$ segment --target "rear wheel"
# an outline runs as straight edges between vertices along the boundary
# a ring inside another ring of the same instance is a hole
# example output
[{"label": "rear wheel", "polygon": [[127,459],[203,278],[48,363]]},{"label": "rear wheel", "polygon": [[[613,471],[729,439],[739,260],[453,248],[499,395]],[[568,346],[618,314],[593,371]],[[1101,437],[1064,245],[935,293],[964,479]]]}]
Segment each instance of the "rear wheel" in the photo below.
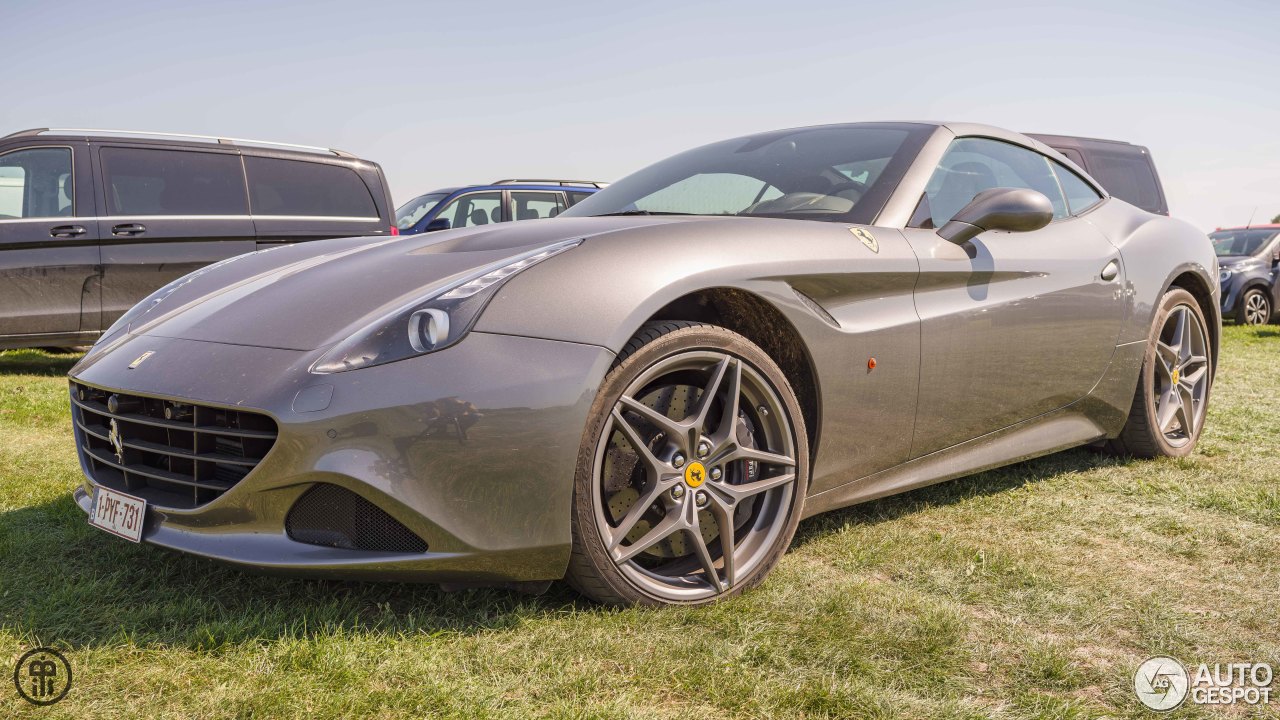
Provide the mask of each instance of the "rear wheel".
[{"label": "rear wheel", "polygon": [[1119,436],[1107,445],[1112,452],[1140,457],[1182,457],[1193,452],[1203,427],[1212,381],[1208,325],[1194,297],[1184,289],[1176,288],[1166,293],[1155,316],[1151,337],[1128,420]]},{"label": "rear wheel", "polygon": [[1264,325],[1270,322],[1272,311],[1270,298],[1262,289],[1252,288],[1245,293],[1240,302],[1240,306],[1236,314],[1236,319],[1239,324],[1256,325]]},{"label": "rear wheel", "polygon": [[700,604],[732,596],[760,582],[775,565],[792,538],[801,513],[808,477],[807,442],[800,409],[783,373],[765,353],[740,335],[719,327],[686,322],[649,323],[630,342],[601,386],[581,447],[575,480],[572,557],[567,580],[581,592],[596,601],[617,605]]}]

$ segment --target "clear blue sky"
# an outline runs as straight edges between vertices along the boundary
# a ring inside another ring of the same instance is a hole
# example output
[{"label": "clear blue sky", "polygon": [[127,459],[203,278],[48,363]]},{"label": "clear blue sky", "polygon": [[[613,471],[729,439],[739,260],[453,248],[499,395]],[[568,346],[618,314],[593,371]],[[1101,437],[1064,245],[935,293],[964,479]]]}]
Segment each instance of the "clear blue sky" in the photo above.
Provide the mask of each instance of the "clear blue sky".
[{"label": "clear blue sky", "polygon": [[840,121],[900,119],[949,119],[985,122],[1015,129],[1126,139],[1152,148],[1176,214],[1206,229],[1280,214],[1280,1],[1081,0],[1054,7],[1044,2],[681,2],[677,3],[539,2],[174,2],[0,0],[0,45],[5,55],[0,132],[40,126],[131,128],[240,136],[340,147],[377,161],[386,168],[397,203],[435,187],[523,175],[613,179],[681,149],[757,130]]}]

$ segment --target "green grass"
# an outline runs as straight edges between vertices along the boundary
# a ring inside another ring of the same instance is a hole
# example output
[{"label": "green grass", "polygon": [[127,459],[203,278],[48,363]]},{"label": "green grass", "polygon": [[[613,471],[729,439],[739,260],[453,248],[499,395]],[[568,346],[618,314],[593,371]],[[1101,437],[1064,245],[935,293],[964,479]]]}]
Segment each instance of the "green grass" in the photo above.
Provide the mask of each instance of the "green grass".
[{"label": "green grass", "polygon": [[[1183,461],[1122,461],[1080,449],[815,518],[803,523],[791,550],[764,586],[733,602],[692,610],[608,610],[583,603],[561,586],[538,598],[489,589],[449,594],[430,587],[284,580],[254,576],[147,546],[134,546],[90,529],[69,496],[80,475],[71,440],[64,378],[72,357],[31,351],[0,352],[0,657],[11,663],[26,648],[45,643],[65,650],[77,674],[71,696],[52,708],[33,708],[0,685],[0,716],[7,717],[511,717],[643,718],[732,717],[1016,718],[1151,717],[1131,692],[1131,672],[1147,656],[1166,652],[1187,662],[1280,661],[1280,384],[1280,332],[1229,326],[1208,426],[1198,453]],[[1185,706],[1174,717],[1209,716],[1209,712]]]}]

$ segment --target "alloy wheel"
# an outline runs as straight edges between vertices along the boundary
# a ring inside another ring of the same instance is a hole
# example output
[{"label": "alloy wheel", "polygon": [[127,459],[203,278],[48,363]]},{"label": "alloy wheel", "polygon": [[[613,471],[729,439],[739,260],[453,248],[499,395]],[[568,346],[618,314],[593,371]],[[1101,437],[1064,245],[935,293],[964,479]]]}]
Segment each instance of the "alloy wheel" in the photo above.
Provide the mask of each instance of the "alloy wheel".
[{"label": "alloy wheel", "polygon": [[1194,439],[1204,417],[1210,378],[1209,373],[1207,329],[1188,305],[1178,305],[1168,315],[1156,344],[1156,371],[1152,391],[1154,395],[1156,425],[1171,447],[1182,447]]},{"label": "alloy wheel", "polygon": [[627,386],[604,425],[593,467],[594,509],[598,529],[609,557],[633,585],[660,600],[682,602],[703,600],[731,590],[765,560],[788,522],[797,485],[794,430],[784,403],[763,376],[740,357],[721,352],[697,350],[670,355],[651,366]]},{"label": "alloy wheel", "polygon": [[1255,291],[1249,293],[1245,299],[1245,320],[1247,325],[1264,325],[1269,322],[1271,313],[1270,304],[1266,296],[1260,292]]}]

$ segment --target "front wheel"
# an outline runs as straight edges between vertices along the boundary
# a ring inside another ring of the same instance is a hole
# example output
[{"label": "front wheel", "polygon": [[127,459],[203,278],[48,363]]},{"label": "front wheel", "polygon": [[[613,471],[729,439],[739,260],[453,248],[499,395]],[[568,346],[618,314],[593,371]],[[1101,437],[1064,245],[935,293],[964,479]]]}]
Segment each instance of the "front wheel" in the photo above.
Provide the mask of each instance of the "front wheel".
[{"label": "front wheel", "polygon": [[1149,458],[1186,456],[1194,450],[1203,427],[1213,376],[1209,330],[1203,314],[1193,296],[1183,289],[1175,288],[1165,294],[1155,316],[1151,335],[1128,420],[1119,436],[1107,444],[1114,453]]},{"label": "front wheel", "polygon": [[612,605],[697,605],[733,596],[762,581],[789,545],[801,514],[808,477],[808,445],[800,407],[784,375],[766,353],[740,335],[714,326],[683,321],[647,324],[626,347],[600,387],[584,436],[576,471],[573,513],[573,550],[567,580],[585,596]]},{"label": "front wheel", "polygon": [[1236,314],[1237,323],[1251,325],[1265,325],[1270,322],[1272,311],[1271,302],[1266,292],[1258,288],[1252,288],[1245,293],[1240,302],[1240,306]]}]

